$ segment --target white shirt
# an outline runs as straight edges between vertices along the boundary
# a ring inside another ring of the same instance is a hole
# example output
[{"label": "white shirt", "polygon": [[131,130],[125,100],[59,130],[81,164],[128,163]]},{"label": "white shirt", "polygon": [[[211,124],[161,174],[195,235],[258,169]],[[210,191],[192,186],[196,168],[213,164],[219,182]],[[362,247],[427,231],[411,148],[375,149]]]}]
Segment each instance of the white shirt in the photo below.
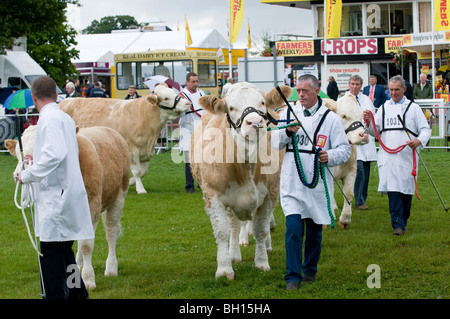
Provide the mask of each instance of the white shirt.
[{"label": "white shirt", "polygon": [[[194,93],[190,92],[186,87],[182,90],[182,94],[192,103],[192,107],[180,116],[179,123],[181,131],[180,134],[180,143],[182,151],[189,151],[190,147],[190,138],[193,132],[195,127],[201,120],[201,116],[205,111],[198,102],[200,98],[206,94],[202,90],[198,89]],[[195,110],[195,112],[192,111]]]},{"label": "white shirt", "polygon": [[[357,160],[366,161],[377,161],[377,154],[375,142],[375,138],[369,134],[369,143],[362,145],[356,145],[357,151]],[[361,92],[356,96],[359,105],[362,111],[367,110],[371,111],[375,116],[375,108],[372,102],[369,97],[365,95]],[[345,95],[354,95],[349,92],[351,91],[346,91]],[[362,118],[361,121],[364,123]]]},{"label": "white shirt", "polygon": [[[412,148],[406,146],[403,150],[395,154],[386,153],[380,146],[378,154],[379,182],[378,191],[384,193],[389,191],[412,195],[415,193],[415,185],[414,178],[411,174],[413,167]],[[399,103],[395,103],[392,99],[384,103],[384,111],[381,105],[377,113],[374,118],[377,130],[380,132],[383,126],[384,119],[385,128],[398,129],[394,130],[382,131],[380,137],[382,142],[389,148],[394,149],[406,143],[409,139],[396,115],[400,115],[402,119],[410,100],[405,98]],[[404,118],[406,128],[417,134],[422,144],[419,148],[423,148],[431,137],[431,130],[425,117],[423,112],[417,104],[412,103]],[[372,123],[369,129],[370,135],[375,135]],[[411,134],[411,139],[417,138]]]},{"label": "white shirt", "polygon": [[[331,220],[327,208],[327,202],[324,184],[321,177],[316,188],[311,189],[303,185],[298,176],[293,152],[286,152],[283,161],[281,170],[280,191],[280,200],[284,215],[299,214],[304,218],[312,218],[316,224],[330,224]],[[347,161],[351,154],[351,149],[344,130],[342,119],[335,113],[329,112],[318,133],[318,138],[317,143],[323,143],[319,146],[328,152],[329,161],[327,165],[332,172],[332,167],[338,165]],[[321,106],[312,117],[304,117],[303,112],[303,106],[299,105],[293,106],[294,111],[312,140],[315,131],[327,108],[325,106]],[[291,141],[291,137],[287,136],[285,129],[271,131],[271,146],[276,149],[281,149],[287,145],[289,149],[293,148]],[[313,177],[314,154],[300,153],[303,169],[305,173],[307,182],[311,182]],[[299,149],[312,150],[312,145],[305,136],[304,131],[300,128],[297,135]],[[325,169],[326,180],[330,198],[334,193],[334,181],[329,171]],[[288,108],[284,108],[280,115],[281,120],[286,119]],[[285,125],[285,122],[281,122],[279,126]],[[294,119],[292,113],[289,118]]]},{"label": "white shirt", "polygon": [[36,234],[42,242],[59,241],[69,241],[95,238],[91,219],[88,200],[79,165],[78,148],[75,123],[67,114],[60,110],[56,103],[50,103],[42,108],[37,126],[33,156],[33,164],[20,174],[24,183],[32,183],[34,198],[36,205]]}]

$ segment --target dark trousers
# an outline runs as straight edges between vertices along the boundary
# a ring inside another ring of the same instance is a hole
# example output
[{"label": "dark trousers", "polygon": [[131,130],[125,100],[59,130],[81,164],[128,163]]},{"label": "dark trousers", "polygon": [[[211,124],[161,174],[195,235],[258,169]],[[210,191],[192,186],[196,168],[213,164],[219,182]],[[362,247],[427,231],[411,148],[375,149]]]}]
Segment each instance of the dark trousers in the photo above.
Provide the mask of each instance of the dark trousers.
[{"label": "dark trousers", "polygon": [[368,188],[370,175],[370,171],[371,161],[367,162],[359,160],[357,162],[357,174],[354,186],[354,191],[355,205],[358,206],[365,204],[368,194]]},{"label": "dark trousers", "polygon": [[[285,277],[285,282],[291,282],[293,281],[302,282],[302,274],[310,276],[314,276],[316,273],[321,251],[322,241],[322,225],[315,224],[312,219],[302,219],[300,214],[286,215],[286,232],[285,236],[286,258],[286,267],[287,271]],[[304,262],[302,257],[303,249],[303,236],[305,235]]]},{"label": "dark trousers", "polygon": [[186,181],[185,188],[187,190],[191,189],[195,189],[194,184],[194,180],[191,169],[190,165],[191,164],[186,162],[185,165],[185,177]]},{"label": "dark trousers", "polygon": [[390,213],[391,217],[391,224],[394,229],[401,228],[404,232],[406,225],[407,227],[407,222],[410,216],[411,204],[413,195],[409,195],[398,192],[388,192],[389,208]]},{"label": "dark trousers", "polygon": [[76,263],[74,253],[72,249],[73,241],[68,241],[66,242],[40,242],[40,246],[43,257],[40,257],[40,261],[42,270],[42,279],[44,287],[43,292],[45,292],[44,299],[85,299],[89,297],[84,283],[79,273]]}]

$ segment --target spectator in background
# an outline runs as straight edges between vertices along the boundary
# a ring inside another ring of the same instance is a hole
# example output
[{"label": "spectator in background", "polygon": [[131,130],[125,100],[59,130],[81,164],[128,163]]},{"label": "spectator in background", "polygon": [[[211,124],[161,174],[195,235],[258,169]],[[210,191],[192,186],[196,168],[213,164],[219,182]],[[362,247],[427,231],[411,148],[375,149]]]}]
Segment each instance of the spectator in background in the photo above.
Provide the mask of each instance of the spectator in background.
[{"label": "spectator in background", "polygon": [[82,97],[81,93],[77,91],[74,83],[72,82],[67,82],[66,87],[65,85],[66,93],[66,98],[71,98]]},{"label": "spectator in background", "polygon": [[129,93],[125,98],[125,100],[132,99],[136,99],[141,97],[136,91],[136,85],[133,84],[128,87],[128,93]]},{"label": "spectator in background", "polygon": [[105,93],[102,89],[100,84],[97,80],[95,83],[94,81],[94,86],[90,93],[89,97],[92,98],[105,98],[107,97]]},{"label": "spectator in background", "polygon": [[231,86],[234,82],[233,78],[232,77],[228,77],[227,82],[223,87],[222,90],[221,97],[223,98],[226,93]]},{"label": "spectator in background", "polygon": [[333,76],[330,76],[328,80],[329,83],[327,87],[327,95],[332,99],[336,101],[337,101],[339,95],[339,91],[338,86]]},{"label": "spectator in background", "polygon": [[363,92],[363,94],[368,95],[370,99],[375,107],[375,108],[379,108],[385,102],[387,98],[386,97],[385,90],[382,86],[377,84],[377,76],[372,74],[369,78],[369,85],[364,87]]},{"label": "spectator in background", "polygon": [[164,67],[164,62],[160,61],[158,66],[154,67],[153,75],[161,75],[170,78],[170,73],[169,69],[165,66]]},{"label": "spectator in background", "polygon": [[431,85],[427,82],[427,75],[423,73],[419,75],[419,83],[414,87],[413,94],[414,99],[433,99],[433,89]]}]

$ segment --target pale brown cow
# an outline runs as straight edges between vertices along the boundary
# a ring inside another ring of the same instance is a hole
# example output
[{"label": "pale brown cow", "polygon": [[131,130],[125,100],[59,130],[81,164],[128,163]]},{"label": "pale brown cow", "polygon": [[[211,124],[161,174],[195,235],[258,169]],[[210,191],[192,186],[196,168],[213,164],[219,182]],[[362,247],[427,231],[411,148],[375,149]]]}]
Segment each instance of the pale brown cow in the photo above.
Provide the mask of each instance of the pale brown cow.
[{"label": "pale brown cow", "polygon": [[[341,214],[339,218],[339,227],[343,229],[347,229],[350,227],[352,212],[351,202],[354,196],[354,184],[356,179],[357,169],[357,152],[356,145],[360,145],[368,143],[368,136],[361,122],[362,116],[362,112],[355,97],[351,95],[346,95],[338,100],[337,102],[331,99],[323,99],[325,105],[332,111],[338,114],[342,119],[349,143],[351,144],[351,156],[346,162],[333,168],[333,174],[336,181],[342,180],[342,189],[345,196],[344,202]],[[334,196],[333,199],[333,211],[338,209]]]},{"label": "pale brown cow", "polygon": [[[118,264],[116,256],[116,245],[120,231],[120,221],[129,184],[129,171],[130,161],[126,142],[117,132],[107,127],[93,127],[78,129],[77,136],[80,167],[89,202],[92,223],[95,231],[102,211],[103,222],[105,227],[109,250],[106,263],[105,276],[118,275]],[[78,241],[77,264],[82,270],[82,277],[86,287],[92,289],[96,287],[94,270],[92,266],[92,256],[95,239]],[[24,131],[22,139],[24,156],[33,153],[36,130],[36,126],[31,126]],[[6,140],[5,144],[11,154],[17,156],[19,161],[15,171],[21,170],[22,164],[19,154],[18,144],[16,140]]]},{"label": "pale brown cow", "polygon": [[[267,252],[272,250],[270,239],[270,220],[279,196],[279,176],[283,152],[271,149],[266,124],[266,115],[269,111],[275,118],[276,116],[272,110],[282,105],[284,101],[275,89],[265,95],[252,84],[245,82],[234,84],[222,99],[212,96],[204,96],[198,101],[207,112],[203,114],[200,124],[195,128],[191,141],[190,161],[194,177],[201,186],[206,211],[211,221],[217,245],[217,266],[216,277],[226,276],[230,280],[234,279],[234,272],[232,268],[232,261],[241,261],[241,254],[239,244],[239,234],[241,221],[253,220],[253,234],[256,240],[255,259],[255,266],[265,271],[270,269]],[[284,96],[290,96],[292,89],[282,85]]]},{"label": "pale brown cow", "polygon": [[130,169],[134,177],[130,180],[130,184],[136,183],[136,191],[138,194],[147,193],[142,183],[141,179],[147,172],[150,159],[154,154],[154,147],[160,133],[168,121],[176,119],[181,113],[186,111],[191,104],[188,100],[178,97],[176,92],[162,84],[155,87],[154,93],[137,99],[126,100],[95,98],[79,98],[63,100],[59,105],[61,109],[72,117],[78,127],[105,126],[112,128],[121,134],[126,141],[128,145],[131,161]]}]

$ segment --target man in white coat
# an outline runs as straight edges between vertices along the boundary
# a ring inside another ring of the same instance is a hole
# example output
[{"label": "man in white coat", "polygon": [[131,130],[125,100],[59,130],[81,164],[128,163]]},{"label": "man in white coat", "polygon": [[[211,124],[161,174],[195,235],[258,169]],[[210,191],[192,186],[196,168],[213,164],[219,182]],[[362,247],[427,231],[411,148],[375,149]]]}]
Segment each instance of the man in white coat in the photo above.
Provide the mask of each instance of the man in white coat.
[{"label": "man in white coat", "polygon": [[[47,76],[43,76],[33,81],[32,88],[32,97],[40,116],[37,126],[33,156],[23,159],[34,163],[18,175],[19,182],[24,184],[31,183],[36,204],[35,233],[40,238],[42,277],[44,299],[65,299],[69,298],[82,299],[87,298],[88,294],[78,270],[71,244],[76,240],[94,239],[94,232],[90,215],[88,200],[79,165],[78,148],[75,123],[66,113],[62,112],[56,103],[57,95],[55,82]],[[79,277],[73,283],[73,287],[69,287],[67,282],[68,277],[74,278],[74,274]]]},{"label": "man in white coat", "polygon": [[[375,139],[373,136],[369,135],[367,144],[356,146],[357,150],[357,174],[354,186],[354,190],[355,206],[360,210],[367,210],[368,208],[366,202],[368,195],[368,189],[370,174],[371,162],[377,160],[377,155],[375,143]],[[362,111],[369,110],[373,113],[375,113],[375,108],[372,102],[368,96],[363,94],[361,91],[363,80],[359,75],[353,75],[349,80],[349,90],[344,95],[353,95],[356,99]]]},{"label": "man in white coat", "polygon": [[181,115],[179,120],[180,130],[180,141],[181,149],[184,153],[185,159],[185,174],[186,182],[185,186],[186,192],[191,193],[196,192],[193,178],[189,161],[190,139],[196,125],[200,122],[202,114],[204,113],[204,109],[199,105],[198,100],[206,94],[202,90],[198,89],[198,74],[191,72],[186,75],[186,85],[180,94],[191,102],[191,106],[189,110]]},{"label": "man in white coat", "polygon": [[[412,198],[415,192],[415,180],[412,174],[413,168],[413,152],[427,144],[431,136],[431,130],[426,119],[424,114],[418,105],[407,99],[404,95],[406,88],[405,82],[401,76],[393,76],[389,82],[389,91],[391,96],[391,100],[385,102],[378,110],[374,118],[375,123],[372,123],[371,118],[368,111],[364,111],[364,117],[369,127],[369,133],[375,136],[374,125],[380,134],[380,139],[388,148],[393,149],[397,148],[406,143],[406,147],[398,153],[390,154],[380,147],[378,154],[379,186],[377,191],[388,194],[389,206],[391,218],[391,224],[394,230],[393,235],[403,235],[406,228],[410,213]],[[399,115],[402,121],[398,120]]]},{"label": "man in white coat", "polygon": [[[308,183],[312,180],[314,172],[315,149],[320,147],[319,161],[331,168],[348,160],[351,154],[351,150],[344,129],[342,119],[323,105],[319,95],[320,87],[317,79],[314,75],[307,74],[299,77],[296,86],[300,104],[294,105],[293,110],[306,131],[295,126],[273,131],[271,135],[271,146],[278,150],[287,146],[281,169],[280,196],[281,205],[286,217],[286,233],[285,238],[287,271],[285,276],[286,290],[298,289],[300,282],[314,282],[322,246],[322,225],[330,224],[331,220],[327,207],[327,201],[324,182],[320,178],[316,187],[312,189],[304,185],[299,178],[292,140],[293,133],[297,136],[299,155]],[[333,178],[329,171],[325,169],[326,181],[330,196],[334,193]],[[290,121],[295,119],[289,108],[285,108],[280,115],[280,119]],[[306,232],[305,243],[304,260],[302,254],[303,236]],[[314,148],[306,135],[305,131],[314,142]],[[286,125],[282,121],[279,125]]]}]

